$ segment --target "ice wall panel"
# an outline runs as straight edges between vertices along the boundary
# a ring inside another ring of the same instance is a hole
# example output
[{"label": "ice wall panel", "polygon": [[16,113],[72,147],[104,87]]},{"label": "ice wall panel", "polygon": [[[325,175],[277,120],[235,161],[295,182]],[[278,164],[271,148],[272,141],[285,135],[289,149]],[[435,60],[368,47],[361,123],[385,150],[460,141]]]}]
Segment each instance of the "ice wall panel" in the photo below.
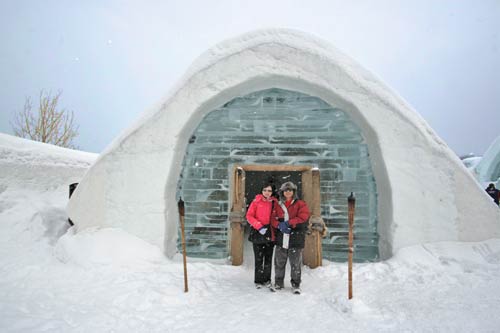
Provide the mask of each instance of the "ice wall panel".
[{"label": "ice wall panel", "polygon": [[228,215],[230,191],[229,174],[234,164],[291,164],[314,165],[320,169],[321,213],[329,229],[327,237],[323,241],[323,258],[335,261],[344,261],[347,257],[347,196],[354,191],[357,197],[355,239],[355,261],[372,261],[378,258],[377,210],[376,189],[367,146],[359,129],[341,109],[329,105],[318,98],[295,92],[278,89],[271,89],[236,98],[206,115],[193,134],[184,159],[179,191],[186,203],[186,233],[188,254],[195,257],[214,258],[224,258],[228,256],[227,238],[228,234]]}]

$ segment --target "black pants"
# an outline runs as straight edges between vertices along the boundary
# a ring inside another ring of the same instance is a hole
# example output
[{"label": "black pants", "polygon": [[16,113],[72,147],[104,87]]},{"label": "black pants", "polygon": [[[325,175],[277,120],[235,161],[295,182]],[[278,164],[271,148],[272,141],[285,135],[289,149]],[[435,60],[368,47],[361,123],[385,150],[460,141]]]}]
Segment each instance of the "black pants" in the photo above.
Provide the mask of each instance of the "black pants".
[{"label": "black pants", "polygon": [[253,247],[255,262],[255,267],[254,282],[256,283],[263,284],[271,281],[272,260],[274,245],[274,243],[268,242],[270,243],[258,244],[253,243]]}]

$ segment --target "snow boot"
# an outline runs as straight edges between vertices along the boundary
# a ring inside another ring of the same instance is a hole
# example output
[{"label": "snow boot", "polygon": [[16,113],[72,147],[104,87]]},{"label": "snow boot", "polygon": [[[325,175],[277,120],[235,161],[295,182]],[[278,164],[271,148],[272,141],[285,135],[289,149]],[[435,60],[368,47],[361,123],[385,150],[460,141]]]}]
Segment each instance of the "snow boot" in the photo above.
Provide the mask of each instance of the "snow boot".
[{"label": "snow boot", "polygon": [[267,282],[259,283],[255,283],[255,285],[256,289],[260,289],[264,287],[266,288],[270,288],[271,286],[271,281],[265,281]]},{"label": "snow boot", "polygon": [[300,287],[293,287],[292,291],[294,295],[295,294],[299,295],[301,294],[301,290]]},{"label": "snow boot", "polygon": [[280,285],[276,284],[270,286],[270,290],[273,292],[280,291],[278,290],[284,289],[284,287]]}]

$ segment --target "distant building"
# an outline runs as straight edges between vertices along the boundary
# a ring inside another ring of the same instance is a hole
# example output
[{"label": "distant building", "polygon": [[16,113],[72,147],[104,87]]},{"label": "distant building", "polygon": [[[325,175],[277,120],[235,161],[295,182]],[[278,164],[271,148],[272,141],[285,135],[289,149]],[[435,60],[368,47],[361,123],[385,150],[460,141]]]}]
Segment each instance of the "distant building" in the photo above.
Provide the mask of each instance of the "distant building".
[{"label": "distant building", "polygon": [[500,184],[500,135],[490,146],[485,153],[478,164],[475,166],[474,171],[478,179],[483,185],[487,183],[494,183],[498,187]]},{"label": "distant building", "polygon": [[474,172],[475,167],[478,165],[481,160],[481,156],[475,156],[475,155],[471,153],[471,154],[465,156],[461,156],[460,159],[461,159],[463,164],[472,172]]},{"label": "distant building", "polygon": [[347,196],[352,192],[356,193],[355,234],[355,260],[372,261],[387,258],[404,246],[435,241],[476,241],[500,236],[500,210],[492,206],[482,190],[450,149],[409,105],[374,76],[324,41],[297,31],[279,29],[253,32],[222,43],[209,50],[194,63],[185,76],[154,112],[147,113],[109,146],[80,183],[68,206],[69,215],[79,230],[94,226],[118,227],[160,246],[169,257],[178,250],[178,221],[177,202],[180,197],[186,202],[186,230],[189,257],[228,258],[235,264],[241,264],[244,238],[244,213],[262,181],[271,180],[277,184],[290,179],[299,184],[299,192],[309,204],[317,220],[323,220],[328,229],[325,239],[318,239],[321,257],[342,262],[347,256]]}]

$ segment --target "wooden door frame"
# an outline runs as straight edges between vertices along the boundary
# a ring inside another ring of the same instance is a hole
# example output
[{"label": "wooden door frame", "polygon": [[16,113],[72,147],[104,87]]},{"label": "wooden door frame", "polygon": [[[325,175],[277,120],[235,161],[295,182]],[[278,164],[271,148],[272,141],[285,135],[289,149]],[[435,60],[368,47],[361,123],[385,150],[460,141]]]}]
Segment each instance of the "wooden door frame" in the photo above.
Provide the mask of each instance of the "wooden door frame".
[{"label": "wooden door frame", "polygon": [[[241,265],[243,261],[243,256],[244,228],[246,223],[245,176],[245,171],[256,171],[301,172],[302,182],[302,198],[307,204],[310,209],[311,217],[315,216],[321,219],[321,209],[319,169],[313,166],[307,165],[279,165],[249,164],[245,165],[239,164],[235,164],[231,172],[232,180],[230,187],[230,197],[231,203],[230,208],[229,221],[230,225],[228,238],[229,251],[232,265]],[[310,229],[306,237],[306,245],[304,249],[303,263],[313,268],[322,265],[321,237],[318,232]]]}]

